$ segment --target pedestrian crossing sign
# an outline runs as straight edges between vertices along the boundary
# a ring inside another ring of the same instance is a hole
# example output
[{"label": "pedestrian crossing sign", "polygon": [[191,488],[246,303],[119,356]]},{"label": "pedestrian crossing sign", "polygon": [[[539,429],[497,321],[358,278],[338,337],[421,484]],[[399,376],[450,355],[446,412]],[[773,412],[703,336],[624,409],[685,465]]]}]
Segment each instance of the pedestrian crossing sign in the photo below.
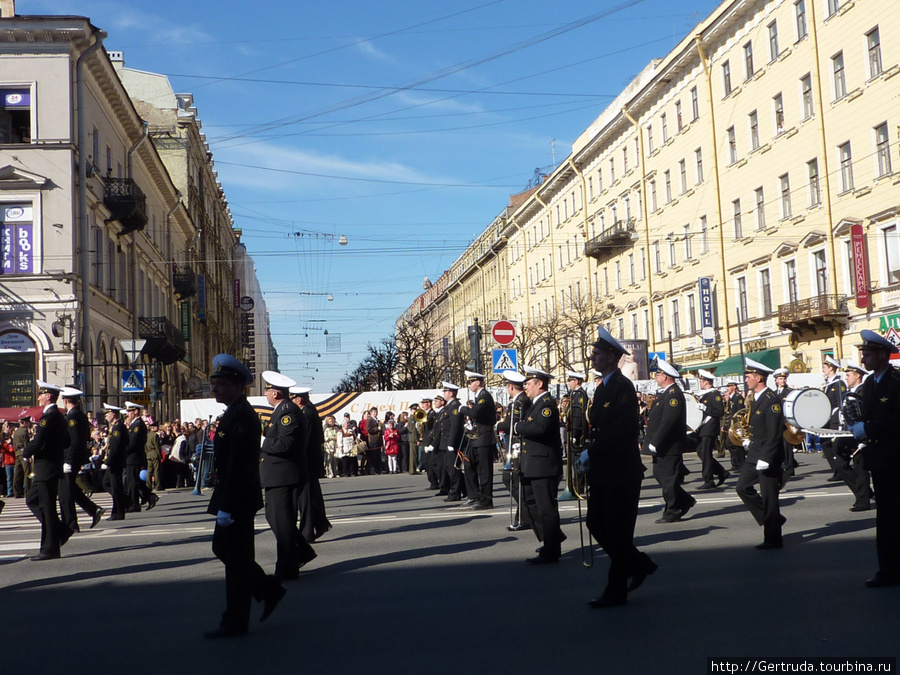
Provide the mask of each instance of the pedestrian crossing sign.
[{"label": "pedestrian crossing sign", "polygon": [[515,349],[493,349],[493,373],[498,374],[505,370],[518,370],[518,351]]},{"label": "pedestrian crossing sign", "polygon": [[143,370],[123,370],[121,374],[121,391],[124,393],[132,393],[143,392],[145,388],[145,374]]}]

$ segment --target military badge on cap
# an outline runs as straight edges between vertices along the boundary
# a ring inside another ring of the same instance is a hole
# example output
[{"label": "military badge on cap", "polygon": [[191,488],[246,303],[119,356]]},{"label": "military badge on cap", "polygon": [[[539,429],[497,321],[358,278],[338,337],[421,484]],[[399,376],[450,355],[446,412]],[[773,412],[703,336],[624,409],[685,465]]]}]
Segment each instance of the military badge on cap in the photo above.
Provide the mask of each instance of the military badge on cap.
[{"label": "military badge on cap", "polygon": [[836,359],[830,355],[826,355],[824,359],[825,363],[830,365],[839,370],[842,367],[840,361]]},{"label": "military badge on cap", "polygon": [[677,378],[681,376],[680,375],[678,369],[667,361],[660,359],[656,361],[657,365],[657,369],[667,375],[673,378]]},{"label": "military badge on cap", "polygon": [[869,374],[869,371],[864,368],[854,361],[848,360],[846,365],[843,370],[846,372],[855,372],[859,374],[864,377]]},{"label": "military badge on cap", "polygon": [[297,385],[296,381],[276,371],[264,371],[262,374],[263,379],[270,388],[279,389],[283,390],[287,392],[292,387]]},{"label": "military badge on cap", "polygon": [[611,350],[621,355],[630,355],[630,352],[623,347],[603,326],[598,326],[598,340],[594,344],[594,346],[604,349]]},{"label": "military badge on cap", "polygon": [[57,395],[62,391],[62,387],[57,386],[39,379],[36,381],[38,388],[38,393],[49,393]]},{"label": "military badge on cap", "polygon": [[73,387],[63,387],[60,392],[60,396],[63,398],[75,398],[83,396],[83,391]]},{"label": "military badge on cap", "polygon": [[125,401],[125,408],[128,410],[135,410],[142,409],[145,407],[138,403],[130,401]]},{"label": "military badge on cap", "polygon": [[103,403],[103,408],[108,411],[120,412],[124,409],[107,403]]},{"label": "military badge on cap", "polygon": [[570,370],[566,370],[566,375],[567,379],[578,379],[583,381],[586,377],[584,373]]},{"label": "military badge on cap", "polygon": [[786,377],[790,374],[786,367],[785,369],[784,367],[780,367],[773,372],[773,376],[775,377],[779,377],[781,376]]},{"label": "military badge on cap", "polygon": [[700,369],[698,372],[699,378],[707,380],[711,382],[714,381],[714,376],[712,372],[706,370]]},{"label": "military badge on cap", "polygon": [[749,358],[745,358],[744,372],[748,373],[761,375],[765,377],[773,373],[773,369],[770,368],[761,363]]},{"label": "military badge on cap", "polygon": [[516,384],[520,385],[525,382],[527,378],[523,375],[517,371],[513,370],[505,370],[500,373],[503,378],[508,382],[512,384]]},{"label": "military badge on cap", "polygon": [[443,381],[441,385],[443,391],[453,391],[455,392],[459,390],[459,386],[454,384],[447,381]]},{"label": "military badge on cap", "polygon": [[525,366],[523,370],[525,374],[528,378],[536,378],[548,383],[553,377],[551,374],[543,370],[528,366]]},{"label": "military badge on cap", "polygon": [[484,381],[486,376],[483,374],[472,371],[466,370],[465,369],[464,374],[468,383],[473,381],[478,380]]}]

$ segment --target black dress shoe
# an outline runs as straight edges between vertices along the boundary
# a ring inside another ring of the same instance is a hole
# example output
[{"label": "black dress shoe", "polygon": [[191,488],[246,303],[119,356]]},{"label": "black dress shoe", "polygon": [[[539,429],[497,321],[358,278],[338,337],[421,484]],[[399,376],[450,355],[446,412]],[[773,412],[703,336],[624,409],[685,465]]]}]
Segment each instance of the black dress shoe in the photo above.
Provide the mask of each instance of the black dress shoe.
[{"label": "black dress shoe", "polygon": [[105,520],[110,521],[116,521],[123,520],[125,519],[124,515],[118,514],[113,514]]},{"label": "black dress shoe", "polygon": [[591,608],[608,608],[627,604],[627,598],[617,599],[608,598],[605,594],[597,598],[589,601],[588,604]]},{"label": "black dress shoe", "polygon": [[717,477],[715,487],[721,487],[725,482],[732,475],[726,470],[724,473]]},{"label": "black dress shoe", "polygon": [[449,492],[441,490],[439,490],[434,496],[438,497],[442,496],[446,496],[445,497],[449,495]]},{"label": "black dress shoe", "polygon": [[263,611],[260,617],[260,622],[264,622],[269,617],[280,602],[284,598],[287,589],[283,586],[279,585],[276,589],[265,598]]},{"label": "black dress shoe", "polygon": [[149,503],[147,507],[147,511],[153,509],[159,501],[159,497],[154,493],[150,493],[149,499]]},{"label": "black dress shoe", "polygon": [[242,629],[220,627],[204,633],[203,636],[206,639],[215,639],[237,637],[246,635],[248,631],[246,628]]},{"label": "black dress shoe", "polygon": [[878,572],[871,579],[866,580],[865,585],[870,588],[880,588],[900,585],[900,577],[888,577]]},{"label": "black dress shoe", "polygon": [[665,524],[677,522],[681,520],[681,514],[677,515],[665,515],[654,522],[657,524]]},{"label": "black dress shoe", "polygon": [[139,507],[132,507],[125,509],[126,514],[127,513],[137,513],[141,512],[141,508]]},{"label": "black dress shoe", "polygon": [[465,506],[472,506],[478,503],[478,500],[474,499],[466,499],[464,503],[462,504]]},{"label": "black dress shoe", "polygon": [[705,482],[699,486],[698,489],[701,490],[710,490],[714,489],[718,486],[717,485],[711,482]]},{"label": "black dress shoe", "polygon": [[560,561],[558,557],[552,557],[538,554],[540,555],[530,558],[526,559],[526,562],[533,565],[539,565],[556,564]]},{"label": "black dress shoe", "polygon": [[530,529],[525,527],[526,526],[519,524],[521,525],[508,525],[506,529],[511,532],[515,532]]},{"label": "black dress shoe", "polygon": [[58,553],[54,554],[40,553],[39,554],[31,557],[30,560],[33,561],[42,561],[60,558],[62,556]]},{"label": "black dress shoe", "polygon": [[628,584],[627,591],[630,592],[635,590],[641,586],[648,576],[653,574],[658,569],[658,565],[650,559],[648,566],[643,570],[632,577],[630,583]]},{"label": "black dress shoe", "polygon": [[302,567],[316,558],[317,554],[312,547],[307,547],[307,550],[301,552],[298,562],[298,568]]},{"label": "black dress shoe", "polygon": [[867,511],[871,509],[871,504],[854,504],[849,510],[852,512],[858,512]]},{"label": "black dress shoe", "polygon": [[106,508],[98,507],[92,518],[91,530],[99,523],[103,516],[106,512]]},{"label": "black dress shoe", "polygon": [[782,549],[784,544],[780,541],[764,541],[763,543],[756,546],[755,548],[758,550],[763,550]]},{"label": "black dress shoe", "polygon": [[834,475],[830,477],[829,477],[826,482],[843,482],[843,480],[839,477],[835,475]]},{"label": "black dress shoe", "polygon": [[457,502],[461,501],[461,497],[452,497],[448,496],[448,497],[444,499],[444,502]]},{"label": "black dress shoe", "polygon": [[489,510],[494,508],[493,504],[484,504],[477,501],[472,507],[473,510]]}]

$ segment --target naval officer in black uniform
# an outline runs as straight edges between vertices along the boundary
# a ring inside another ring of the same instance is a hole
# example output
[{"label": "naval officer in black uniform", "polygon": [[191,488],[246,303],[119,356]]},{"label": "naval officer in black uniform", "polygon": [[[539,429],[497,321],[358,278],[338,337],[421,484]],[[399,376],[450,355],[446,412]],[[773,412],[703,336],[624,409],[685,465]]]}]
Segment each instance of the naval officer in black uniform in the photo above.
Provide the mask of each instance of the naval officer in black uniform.
[{"label": "naval officer in black uniform", "polygon": [[[865,445],[852,438],[840,437],[834,441],[835,463],[838,474],[850,489],[854,496],[854,503],[850,508],[851,512],[870,511],[872,494],[869,473],[863,466],[864,453],[857,450]],[[849,394],[861,395],[861,388],[865,377],[870,373],[853,361],[848,361],[844,369]]]},{"label": "naval officer in black uniform", "polygon": [[675,381],[680,376],[677,368],[660,359],[657,363],[656,382],[661,389],[649,413],[643,448],[653,456],[653,475],[661,487],[665,505],[662,517],[655,523],[670,523],[678,521],[697,503],[682,487],[684,473],[683,454],[686,447],[687,426],[684,394]]},{"label": "naval officer in black uniform", "polygon": [[60,393],[67,411],[65,415],[69,442],[64,450],[63,472],[59,485],[59,502],[63,521],[71,532],[80,532],[75,508],[76,504],[92,518],[91,528],[95,527],[100,521],[105,511],[86,496],[76,481],[80,468],[90,460],[90,453],[88,446],[91,430],[91,425],[82,409],[81,403],[83,391],[70,387],[64,387]]},{"label": "naval officer in black uniform", "polygon": [[226,608],[219,627],[204,634],[207,639],[234,637],[247,634],[252,597],[265,604],[259,620],[265,621],[287,592],[274,575],[267,575],[255,561],[254,538],[254,519],[257,512],[263,506],[259,476],[260,432],[259,417],[245,396],[245,387],[253,382],[253,376],[245,365],[230,355],[220,354],[213,360],[212,392],[218,402],[227,406],[217,425],[213,446],[216,484],[206,512],[217,517],[212,546],[214,554],[225,564],[226,594]]},{"label": "naval officer in black uniform", "polygon": [[495,428],[496,420],[496,408],[491,394],[485,387],[485,375],[467,370],[465,374],[467,381],[467,389],[473,395],[471,403],[461,404],[459,411],[460,416],[466,417],[473,423],[478,434],[477,438],[464,440],[467,445],[465,453],[468,461],[464,463],[464,474],[468,499],[466,504],[474,510],[493,509],[493,461],[496,444]]},{"label": "naval officer in black uniform", "polygon": [[140,477],[141,471],[147,468],[147,460],[145,450],[148,432],[147,426],[141,416],[144,406],[131,401],[125,401],[126,424],[128,428],[128,438],[125,450],[125,488],[131,503],[127,512],[141,512],[141,502],[148,502],[148,510],[154,508],[159,498],[154,494]]},{"label": "naval officer in black uniform", "polygon": [[298,529],[298,507],[300,491],[308,481],[309,474],[306,453],[309,432],[306,421],[299,409],[289,398],[289,388],[297,384],[294,380],[275,371],[263,371],[262,376],[266,384],[265,394],[268,402],[274,409],[264,433],[264,440],[259,461],[259,474],[262,486],[265,490],[265,512],[267,521],[275,536],[277,553],[275,575],[280,580],[298,579],[300,568],[317,555]]},{"label": "naval officer in black uniform", "polygon": [[874,490],[877,501],[876,518],[876,545],[879,571],[865,583],[869,588],[877,588],[900,585],[900,437],[897,432],[897,421],[900,417],[900,373],[891,365],[890,356],[898,352],[898,348],[872,330],[862,330],[860,352],[863,366],[872,372],[861,387],[864,419],[851,425],[853,437],[865,444],[863,461],[865,468],[871,472]]},{"label": "naval officer in black uniform", "polygon": [[704,482],[699,489],[704,490],[718,489],[730,475],[714,457],[715,444],[720,434],[720,422],[725,412],[724,402],[720,393],[713,385],[715,376],[710,372],[702,369],[698,372],[700,382],[701,394],[698,398],[700,409],[703,414],[701,424],[697,431],[700,441],[698,451],[702,464],[702,477]]},{"label": "naval officer in black uniform", "polygon": [[[747,454],[736,485],[736,491],[758,524],[764,528],[764,541],[755,548],[762,550],[783,548],[782,529],[785,519],[780,513],[779,494],[783,469],[784,449],[783,442],[784,418],[781,402],[773,391],[767,387],[767,377],[774,371],[763,364],[745,358],[745,382],[748,390],[749,424],[750,430],[749,437],[743,441]],[[759,493],[754,487],[759,483]]]},{"label": "naval officer in black uniform", "polygon": [[463,439],[464,430],[463,425],[463,419],[459,414],[460,403],[457,397],[459,386],[446,381],[442,384],[444,397],[447,402],[441,411],[440,429],[441,433],[436,449],[443,462],[443,470],[440,494],[446,494],[445,502],[456,502],[461,501],[462,480],[460,470],[456,468],[456,463]]},{"label": "naval officer in black uniform", "polygon": [[633,383],[617,368],[621,357],[630,353],[601,326],[592,351],[592,365],[602,375],[595,391],[590,412],[591,433],[586,452],[582,453],[577,464],[579,472],[587,471],[589,490],[586,524],[591,534],[603,548],[610,560],[607,585],[599,597],[589,602],[592,607],[603,608],[626,604],[628,592],[637,589],[658,567],[647,554],[634,547],[633,539],[642,481],[645,470],[638,448],[640,424],[638,400]]},{"label": "naval officer in black uniform", "polygon": [[561,554],[562,536],[557,498],[559,482],[562,475],[562,452],[559,428],[559,412],[556,402],[547,391],[552,375],[540,369],[525,367],[524,371],[527,378],[524,383],[525,391],[532,402],[523,420],[516,422],[513,431],[521,440],[520,467],[524,501],[535,535],[543,544],[536,557],[528,558],[527,562],[534,564],[548,564],[557,563]]},{"label": "naval officer in black uniform", "polygon": [[299,528],[309,545],[333,527],[327,517],[324,497],[319,480],[325,478],[325,468],[324,429],[317,410],[310,398],[311,387],[301,386],[290,387],[291,400],[300,410],[306,420],[309,433],[306,452],[309,477],[306,485],[300,489],[298,507],[300,523]]},{"label": "naval officer in black uniform", "polygon": [[41,542],[39,555],[31,557],[32,561],[42,561],[61,557],[60,549],[72,533],[58,516],[56,505],[59,481],[62,476],[64,452],[69,440],[65,418],[56,405],[61,388],[38,379],[38,391],[37,404],[43,408],[43,412],[37,424],[34,436],[24,449],[23,457],[31,462],[33,477],[31,486],[26,497],[26,504],[41,524]]},{"label": "naval officer in black uniform", "polygon": [[121,415],[124,409],[104,403],[105,418],[109,427],[105,465],[103,465],[107,470],[108,489],[113,501],[111,513],[107,520],[111,521],[124,520],[128,502],[124,486],[123,475],[125,468],[125,450],[128,440],[127,428]]},{"label": "naval officer in black uniform", "polygon": [[509,468],[504,468],[502,479],[504,485],[510,492],[512,499],[515,503],[515,514],[511,514],[511,521],[507,528],[510,532],[533,528],[521,498],[521,474],[520,469],[521,439],[517,437],[512,429],[515,423],[525,418],[525,414],[531,405],[531,401],[524,392],[524,383],[527,377],[513,370],[506,370],[501,373],[505,380],[510,403],[506,417],[497,424],[497,430],[506,433],[507,452]]},{"label": "naval officer in black uniform", "polygon": [[[830,355],[826,355],[823,364],[823,371],[826,381],[824,391],[831,405],[831,415],[824,428],[835,429],[840,428],[840,419],[839,414],[842,406],[843,398],[847,390],[846,385],[840,375],[841,366],[840,361]],[[833,472],[827,482],[841,482],[835,459],[834,438],[821,438],[820,441],[825,458]]]}]

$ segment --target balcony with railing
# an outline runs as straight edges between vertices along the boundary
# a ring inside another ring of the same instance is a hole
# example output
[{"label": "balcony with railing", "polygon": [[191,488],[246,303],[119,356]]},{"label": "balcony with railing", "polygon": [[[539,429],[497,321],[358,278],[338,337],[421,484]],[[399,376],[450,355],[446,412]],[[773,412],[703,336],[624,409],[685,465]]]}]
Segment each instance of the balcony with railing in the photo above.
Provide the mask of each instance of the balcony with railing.
[{"label": "balcony with railing", "polygon": [[146,340],[143,353],[165,364],[171,364],[183,358],[186,354],[185,339],[180,329],[171,322],[168,318],[164,317],[140,317],[138,329],[139,337]]},{"label": "balcony with railing", "polygon": [[180,301],[195,296],[197,291],[197,284],[196,275],[192,269],[186,265],[178,266],[177,264],[173,266],[173,289]]},{"label": "balcony with railing", "polygon": [[104,179],[105,187],[103,204],[110,210],[110,216],[107,222],[118,221],[122,227],[119,237],[134,231],[143,229],[148,221],[146,202],[146,197],[134,180],[108,177]]},{"label": "balcony with railing", "polygon": [[635,221],[631,219],[627,221],[618,220],[610,227],[604,230],[598,235],[587,241],[585,248],[585,255],[599,259],[610,255],[618,250],[632,246],[638,238]]},{"label": "balcony with railing", "polygon": [[779,305],[778,310],[778,324],[780,328],[799,332],[810,331],[814,332],[823,327],[833,325],[837,323],[846,325],[849,320],[849,310],[846,296],[822,294],[809,298]]}]

